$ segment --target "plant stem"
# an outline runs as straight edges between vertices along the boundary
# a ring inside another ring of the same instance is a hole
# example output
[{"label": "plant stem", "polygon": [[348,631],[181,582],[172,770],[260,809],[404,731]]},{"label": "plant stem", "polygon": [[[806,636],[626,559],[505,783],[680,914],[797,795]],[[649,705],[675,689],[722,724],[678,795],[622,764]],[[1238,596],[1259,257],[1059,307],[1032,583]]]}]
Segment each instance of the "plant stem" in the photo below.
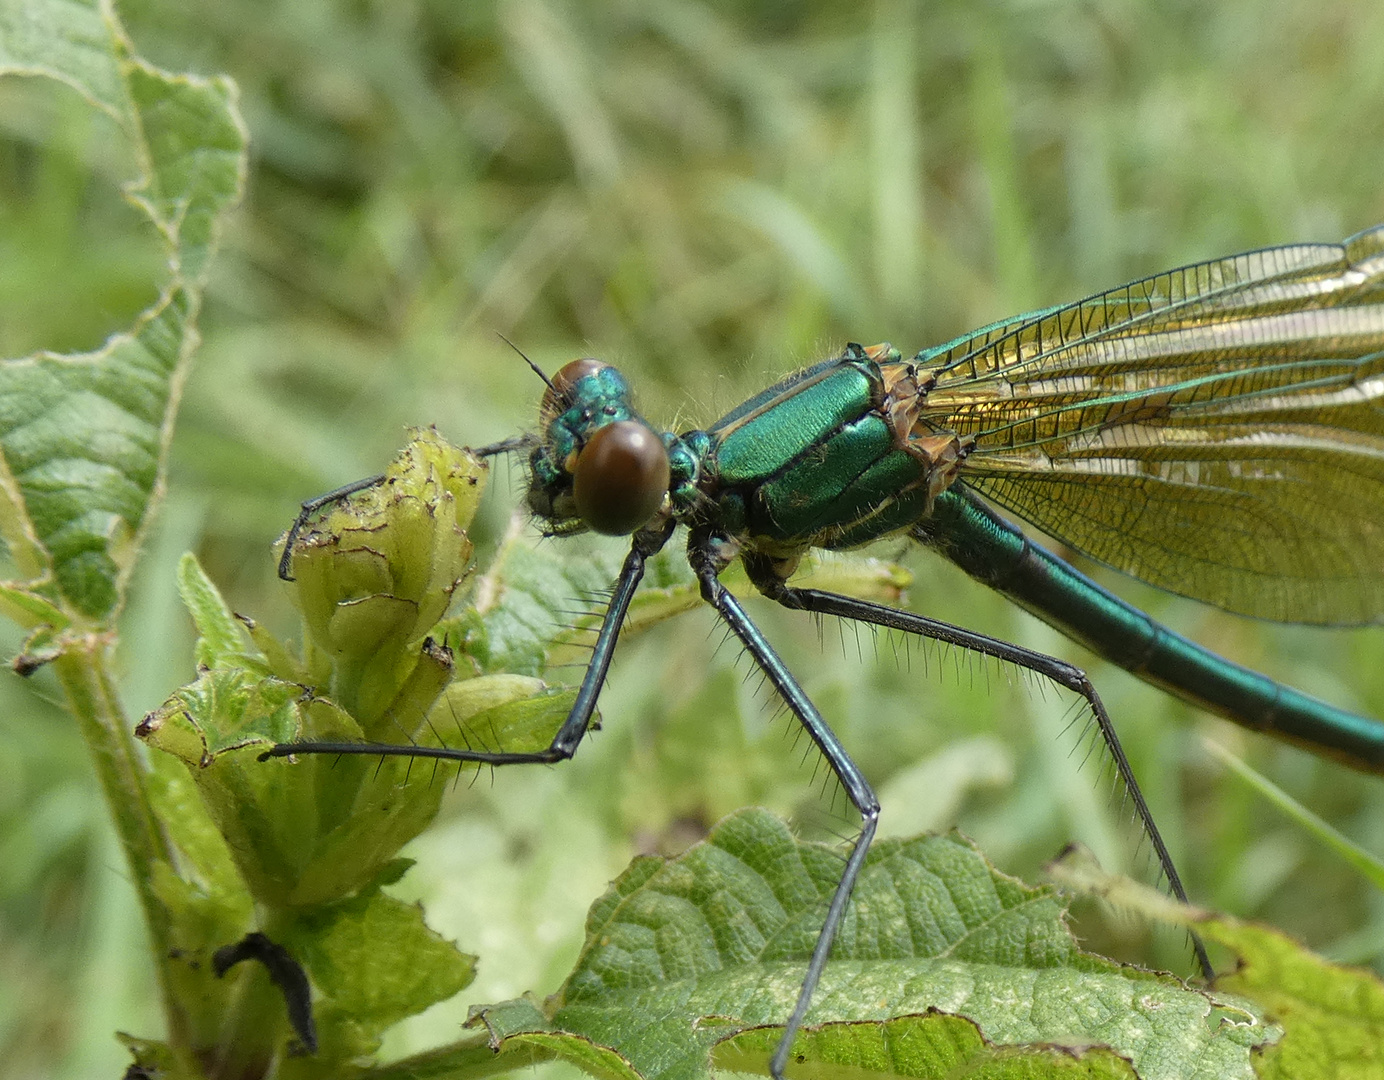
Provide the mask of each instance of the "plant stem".
[{"label": "plant stem", "polygon": [[482,1080],[487,1077],[506,1074],[557,1059],[558,1053],[551,1048],[524,1042],[497,1053],[490,1045],[486,1033],[481,1033],[448,1046],[409,1057],[372,1070],[368,1074],[369,1080],[428,1080],[435,1077],[439,1080]]},{"label": "plant stem", "polygon": [[155,965],[171,1041],[181,1046],[189,1026],[173,991],[166,960],[171,950],[168,916],[154,888],[154,868],[159,861],[173,866],[173,853],[155,815],[149,799],[146,767],[139,756],[132,728],[123,711],[109,670],[114,641],[111,635],[94,632],[70,638],[53,667],[64,692],[69,711],[77,718],[97,771],[144,912],[155,955]]}]

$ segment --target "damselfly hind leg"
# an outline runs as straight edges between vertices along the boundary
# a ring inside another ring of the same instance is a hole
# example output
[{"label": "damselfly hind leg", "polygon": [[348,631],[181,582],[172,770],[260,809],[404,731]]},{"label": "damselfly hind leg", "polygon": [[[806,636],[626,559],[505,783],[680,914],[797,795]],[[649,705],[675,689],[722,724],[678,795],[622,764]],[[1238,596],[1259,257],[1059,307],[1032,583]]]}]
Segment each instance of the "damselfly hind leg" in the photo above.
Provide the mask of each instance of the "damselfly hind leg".
[{"label": "damselfly hind leg", "polygon": [[[1150,843],[1171,892],[1181,903],[1189,903],[1183,883],[1136,779],[1105,706],[1084,671],[1059,659],[914,613],[821,590],[793,588],[775,573],[769,560],[749,554],[743,558],[751,580],[764,595],[791,609],[849,619],[945,643],[1006,662],[1033,672],[1079,695],[1087,704],[1113,762],[1119,781],[1127,792],[1137,820]],[[1215,974],[1201,939],[1193,932],[1191,938],[1198,966],[1208,982]]]}]

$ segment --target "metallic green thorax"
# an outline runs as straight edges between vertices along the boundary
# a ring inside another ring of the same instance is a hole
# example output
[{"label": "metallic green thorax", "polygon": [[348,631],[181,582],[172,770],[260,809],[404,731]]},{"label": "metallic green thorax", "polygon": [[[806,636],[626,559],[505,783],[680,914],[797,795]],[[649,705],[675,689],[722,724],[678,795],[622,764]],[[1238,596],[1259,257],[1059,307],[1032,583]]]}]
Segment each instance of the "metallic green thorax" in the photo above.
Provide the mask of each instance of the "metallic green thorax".
[{"label": "metallic green thorax", "polygon": [[[671,484],[663,515],[688,525],[709,524],[744,549],[791,562],[811,547],[842,548],[863,544],[909,526],[927,513],[934,498],[952,482],[969,446],[949,433],[929,431],[918,418],[928,390],[915,368],[887,344],[866,348],[852,344],[837,358],[816,364],[751,398],[705,431],[661,435],[670,457]],[[571,527],[569,463],[597,429],[620,419],[638,419],[630,404],[627,385],[612,367],[574,383],[568,408],[548,421],[545,440],[532,456],[531,506],[562,532]]]},{"label": "metallic green thorax", "polygon": [[864,543],[907,526],[926,513],[934,496],[948,485],[963,453],[958,446],[943,463],[925,447],[939,442],[935,437],[915,439],[917,416],[925,392],[916,382],[914,369],[887,345],[865,349],[851,344],[839,358],[820,363],[751,399],[708,429],[712,448],[703,463],[702,492],[714,501],[713,521],[743,544],[765,554],[794,556],[809,546],[840,549]]}]

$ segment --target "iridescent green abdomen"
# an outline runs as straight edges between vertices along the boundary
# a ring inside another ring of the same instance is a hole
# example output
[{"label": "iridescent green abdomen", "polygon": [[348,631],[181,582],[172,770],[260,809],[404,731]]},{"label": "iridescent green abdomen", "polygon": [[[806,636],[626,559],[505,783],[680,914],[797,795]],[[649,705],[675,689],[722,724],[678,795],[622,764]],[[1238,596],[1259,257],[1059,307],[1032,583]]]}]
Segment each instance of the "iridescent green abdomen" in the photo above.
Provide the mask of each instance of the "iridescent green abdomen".
[{"label": "iridescent green abdomen", "polygon": [[902,430],[897,395],[876,358],[897,356],[886,345],[867,350],[853,344],[840,358],[820,363],[780,383],[740,406],[709,429],[710,447],[702,463],[701,492],[714,500],[714,518],[726,532],[749,546],[771,554],[792,554],[811,546],[834,548],[864,543],[913,523],[926,509],[930,467],[915,453],[909,452],[907,417]]}]

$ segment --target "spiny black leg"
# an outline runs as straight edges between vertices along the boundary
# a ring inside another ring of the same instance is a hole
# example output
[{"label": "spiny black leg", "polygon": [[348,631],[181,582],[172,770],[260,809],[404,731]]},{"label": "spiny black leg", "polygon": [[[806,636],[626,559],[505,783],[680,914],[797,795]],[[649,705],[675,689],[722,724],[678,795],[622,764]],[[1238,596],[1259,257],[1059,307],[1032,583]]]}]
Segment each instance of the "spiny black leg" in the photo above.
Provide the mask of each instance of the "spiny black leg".
[{"label": "spiny black leg", "polygon": [[862,829],[851,850],[824,919],[797,999],[769,1065],[774,1080],[782,1079],[795,1036],[802,1024],[816,987],[827,964],[831,948],[877,828],[879,809],[877,796],[809,697],[734,597],[717,579],[726,562],[723,540],[707,530],[695,530],[689,542],[689,559],[700,582],[702,595],[734,633],[818,747],[862,819]]},{"label": "spiny black leg", "polygon": [[657,529],[637,534],[623,565],[605,614],[588,666],[569,714],[548,748],[531,752],[479,751],[455,748],[349,742],[311,742],[279,744],[260,755],[260,760],[306,754],[345,754],[426,758],[493,765],[532,763],[554,763],[571,758],[587,729],[612,659],[618,636],[648,559],[665,545],[675,526],[672,522]]},{"label": "spiny black leg", "polygon": [[[1087,703],[1115,765],[1117,775],[1128,792],[1136,817],[1149,840],[1172,894],[1184,904],[1190,903],[1174,862],[1149,809],[1105,707],[1085,672],[1063,660],[907,611],[820,590],[793,588],[777,577],[767,561],[752,556],[743,559],[752,581],[765,595],[788,608],[861,621],[964,648],[1030,670],[1080,695]],[[1208,983],[1216,975],[1199,935],[1190,934],[1198,965]]]}]

